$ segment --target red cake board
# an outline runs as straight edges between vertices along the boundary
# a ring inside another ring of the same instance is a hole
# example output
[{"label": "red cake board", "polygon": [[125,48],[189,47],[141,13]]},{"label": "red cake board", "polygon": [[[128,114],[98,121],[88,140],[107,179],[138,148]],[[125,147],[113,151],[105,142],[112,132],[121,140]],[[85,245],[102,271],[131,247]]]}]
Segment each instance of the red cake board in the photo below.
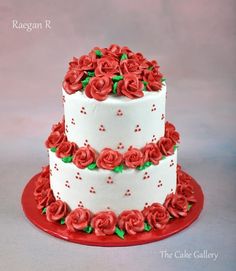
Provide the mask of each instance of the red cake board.
[{"label": "red cake board", "polygon": [[196,204],[195,202],[185,218],[180,218],[171,220],[163,230],[152,230],[148,232],[139,233],[135,235],[125,235],[125,239],[120,239],[117,235],[107,236],[96,236],[94,233],[88,234],[84,232],[79,232],[71,233],[67,231],[66,226],[61,224],[57,223],[48,222],[45,215],[42,215],[41,211],[37,209],[36,202],[34,198],[33,193],[35,187],[35,183],[39,174],[37,174],[31,178],[31,179],[24,188],[21,201],[22,203],[23,210],[27,218],[37,227],[51,235],[64,240],[81,244],[85,245],[96,246],[109,247],[128,246],[139,245],[152,242],[158,241],[162,239],[166,238],[184,229],[192,224],[198,217],[203,207],[204,201],[204,196],[200,186],[192,177],[191,181],[191,185],[193,186],[195,192]]}]

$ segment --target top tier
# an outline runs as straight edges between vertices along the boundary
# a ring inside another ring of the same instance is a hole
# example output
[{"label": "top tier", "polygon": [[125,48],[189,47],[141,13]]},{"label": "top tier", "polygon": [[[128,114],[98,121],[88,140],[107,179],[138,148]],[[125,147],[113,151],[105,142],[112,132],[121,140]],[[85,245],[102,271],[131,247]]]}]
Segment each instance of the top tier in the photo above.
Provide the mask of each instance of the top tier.
[{"label": "top tier", "polygon": [[99,152],[106,147],[120,150],[122,152],[126,151],[130,146],[142,148],[146,143],[155,142],[164,134],[165,106],[166,88],[165,81],[159,70],[159,66],[155,60],[150,61],[143,57],[142,53],[134,53],[127,47],[121,47],[117,45],[112,45],[108,48],[100,48],[96,47],[86,55],[84,55],[79,58],[74,57],[69,64],[69,69],[65,76],[63,83],[63,90],[66,132],[68,139],[75,142],[80,146],[86,145],[90,145]]}]

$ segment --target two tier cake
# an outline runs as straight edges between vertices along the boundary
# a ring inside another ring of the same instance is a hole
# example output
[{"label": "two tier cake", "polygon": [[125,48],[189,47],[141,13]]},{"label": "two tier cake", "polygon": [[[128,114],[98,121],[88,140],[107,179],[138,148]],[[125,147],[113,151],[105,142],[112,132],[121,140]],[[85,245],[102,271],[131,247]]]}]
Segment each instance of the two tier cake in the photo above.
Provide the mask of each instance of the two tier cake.
[{"label": "two tier cake", "polygon": [[79,58],[74,57],[70,63],[63,82],[63,88],[64,116],[62,121],[52,126],[52,130],[45,144],[49,153],[49,166],[44,167],[37,180],[34,192],[37,208],[41,210],[47,220],[53,223],[60,223],[65,225],[68,232],[90,234],[108,237],[115,234],[122,239],[129,235],[136,235],[146,231],[162,231],[171,220],[187,216],[192,205],[195,201],[194,190],[190,183],[190,179],[177,164],[177,149],[179,141],[179,134],[173,125],[165,119],[165,107],[167,90],[166,81],[159,69],[158,63],[154,60],[148,60],[140,53],[135,53],[127,47],[121,47],[117,45],[112,45],[108,48],[95,48]]}]

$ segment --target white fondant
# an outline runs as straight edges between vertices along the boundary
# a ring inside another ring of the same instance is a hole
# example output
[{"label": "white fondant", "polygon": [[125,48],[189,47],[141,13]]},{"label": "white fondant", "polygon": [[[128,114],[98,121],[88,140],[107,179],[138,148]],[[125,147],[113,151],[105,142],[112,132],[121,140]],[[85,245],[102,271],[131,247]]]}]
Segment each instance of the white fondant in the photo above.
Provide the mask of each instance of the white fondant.
[{"label": "white fondant", "polygon": [[89,99],[84,93],[79,91],[69,96],[63,89],[64,101],[64,106],[66,133],[69,140],[76,143],[80,146],[90,144],[96,151],[100,152],[103,148],[107,147],[124,152],[131,146],[141,148],[147,143],[153,142],[157,142],[159,138],[164,135],[165,113],[166,89],[166,85],[163,85],[162,91],[154,92],[144,91],[144,98],[134,99],[130,99],[124,96],[118,97],[111,95],[104,101],[101,102],[94,99]]},{"label": "white fondant", "polygon": [[125,210],[135,209],[142,210],[146,204],[151,204],[155,202],[163,203],[167,195],[172,192],[175,192],[176,184],[177,149],[174,154],[160,161],[159,165],[155,166],[153,165],[141,171],[134,169],[126,169],[121,173],[116,173],[110,170],[96,169],[98,170],[81,169],[77,168],[73,163],[65,163],[60,159],[56,157],[55,153],[49,151],[51,175],[50,180],[51,187],[56,198],[65,201],[72,210],[78,207],[84,207],[89,209],[94,212],[105,210],[109,208],[118,214]]}]

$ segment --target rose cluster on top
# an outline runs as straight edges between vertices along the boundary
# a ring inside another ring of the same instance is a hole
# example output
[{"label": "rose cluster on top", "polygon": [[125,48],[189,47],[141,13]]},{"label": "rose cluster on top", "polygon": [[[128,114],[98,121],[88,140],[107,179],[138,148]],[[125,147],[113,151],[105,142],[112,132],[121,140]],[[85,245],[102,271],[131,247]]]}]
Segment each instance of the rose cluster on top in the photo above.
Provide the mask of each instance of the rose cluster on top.
[{"label": "rose cluster on top", "polygon": [[161,159],[166,156],[173,154],[175,145],[179,142],[179,134],[176,130],[174,125],[168,122],[165,125],[165,133],[164,137],[161,137],[157,143],[149,143],[140,149],[131,147],[123,154],[122,154],[115,150],[109,148],[105,148],[98,154],[91,146],[79,147],[73,142],[68,141],[64,131],[64,122],[62,122],[52,126],[52,131],[45,143],[47,148],[49,148],[56,153],[56,156],[66,162],[72,162],[79,168],[83,169],[87,167],[89,169],[95,169],[96,167],[109,170],[113,170],[117,172],[122,172],[124,165],[128,168],[137,168],[141,170],[151,165],[158,165]]},{"label": "rose cluster on top", "polygon": [[148,231],[152,229],[156,229],[160,230],[164,229],[171,219],[174,218],[185,217],[192,205],[196,200],[194,194],[194,190],[191,184],[191,177],[181,170],[181,169],[178,165],[177,172],[177,186],[176,193],[169,194],[166,198],[164,204],[156,203],[144,208],[142,211],[136,210],[125,210],[117,216],[113,211],[102,211],[94,214],[89,210],[85,208],[77,208],[71,211],[69,209],[66,203],[61,200],[55,200],[49,183],[49,166],[43,168],[36,182],[34,194],[37,204],[37,209],[43,209],[43,211],[46,215],[46,219],[50,222],[61,222],[61,224],[66,224],[68,231],[72,232],[83,231],[90,233],[94,230],[94,233],[98,236],[111,235],[115,233],[122,238],[124,238],[124,234],[134,235],[139,232]]},{"label": "rose cluster on top", "polygon": [[131,99],[135,98],[139,98],[144,96],[143,90],[152,91],[160,91],[162,87],[162,82],[165,80],[159,70],[159,65],[155,60],[149,61],[140,53],[136,53],[132,51],[127,47],[121,47],[113,43],[109,48],[101,48],[95,47],[88,55],[84,55],[79,58],[74,57],[69,64],[69,68],[64,78],[63,85],[64,90],[69,94],[84,90],[86,95],[90,98],[93,98],[100,101],[107,99],[108,95],[111,94],[123,95]]}]

